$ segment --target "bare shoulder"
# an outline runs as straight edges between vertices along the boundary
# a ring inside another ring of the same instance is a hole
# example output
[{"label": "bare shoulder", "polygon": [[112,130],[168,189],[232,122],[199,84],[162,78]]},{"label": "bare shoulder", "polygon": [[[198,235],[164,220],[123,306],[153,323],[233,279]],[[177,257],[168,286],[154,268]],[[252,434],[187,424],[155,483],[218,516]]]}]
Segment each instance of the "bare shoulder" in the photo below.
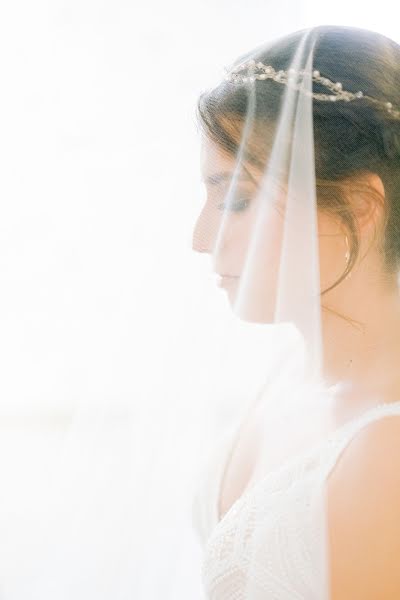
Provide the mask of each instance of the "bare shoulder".
[{"label": "bare shoulder", "polygon": [[327,480],[327,513],[330,549],[331,600],[375,600],[382,598],[393,600],[400,598],[400,571],[399,567],[400,547],[400,415],[384,415],[363,426],[350,441],[341,454]]}]

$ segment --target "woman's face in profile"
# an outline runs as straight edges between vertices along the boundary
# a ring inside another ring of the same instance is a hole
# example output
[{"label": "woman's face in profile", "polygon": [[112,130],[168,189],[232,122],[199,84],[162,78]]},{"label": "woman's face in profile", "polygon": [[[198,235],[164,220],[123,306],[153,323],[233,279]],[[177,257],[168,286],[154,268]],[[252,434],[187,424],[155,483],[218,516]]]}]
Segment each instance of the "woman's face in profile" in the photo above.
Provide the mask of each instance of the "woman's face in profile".
[{"label": "woman's face in profile", "polygon": [[[212,141],[203,137],[201,151],[201,172],[207,198],[193,230],[193,247],[194,251],[210,253],[213,260],[213,269],[217,275],[224,276],[219,284],[227,293],[234,312],[243,320],[261,323],[274,323],[285,209],[285,193],[283,188],[270,187],[271,195],[265,203],[257,195],[262,175],[246,163],[246,169],[239,168],[234,158],[226,153]],[[321,288],[328,287],[339,277],[345,266],[343,236],[339,235],[337,223],[323,215],[319,215],[318,221],[320,258],[321,264]],[[229,188],[235,173],[237,167],[237,178],[228,198]],[[330,276],[323,277],[324,272]]]}]

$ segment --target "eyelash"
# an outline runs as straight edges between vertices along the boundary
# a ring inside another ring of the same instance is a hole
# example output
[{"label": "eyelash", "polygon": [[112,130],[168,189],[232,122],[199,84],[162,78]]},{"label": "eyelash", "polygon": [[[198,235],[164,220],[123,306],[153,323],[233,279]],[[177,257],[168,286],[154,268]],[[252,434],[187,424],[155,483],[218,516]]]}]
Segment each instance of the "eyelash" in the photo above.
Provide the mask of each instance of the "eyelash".
[{"label": "eyelash", "polygon": [[[248,199],[243,199],[237,203],[236,202],[236,205],[242,203],[243,203],[244,201],[245,205],[238,209],[233,209],[233,212],[241,212],[245,210],[248,206],[250,202],[250,200]],[[225,209],[225,203],[221,203],[218,205],[218,209]],[[233,205],[235,205],[233,202],[232,204]]]}]

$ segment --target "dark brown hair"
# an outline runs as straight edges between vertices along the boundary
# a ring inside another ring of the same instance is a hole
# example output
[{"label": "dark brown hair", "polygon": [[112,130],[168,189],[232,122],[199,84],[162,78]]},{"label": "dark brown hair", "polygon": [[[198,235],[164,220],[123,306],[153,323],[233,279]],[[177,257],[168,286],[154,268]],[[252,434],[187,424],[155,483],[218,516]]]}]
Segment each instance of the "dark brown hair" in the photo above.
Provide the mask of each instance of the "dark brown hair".
[{"label": "dark brown hair", "polygon": [[[365,94],[383,102],[377,106],[364,97],[348,102],[323,102],[313,99],[313,116],[317,202],[318,207],[340,217],[349,232],[350,242],[350,257],[346,270],[335,284],[321,293],[325,293],[340,283],[353,268],[359,253],[359,240],[356,222],[348,196],[349,191],[359,191],[378,201],[376,193],[366,182],[364,175],[371,172],[379,175],[385,187],[383,253],[387,272],[393,274],[400,269],[400,119],[387,111],[384,102],[391,102],[396,110],[400,110],[400,46],[386,36],[359,28],[340,26],[320,26],[312,29],[307,43],[314,43],[313,68],[333,81],[342,83],[345,90],[356,92],[362,90]],[[196,109],[197,120],[203,132],[226,152],[237,155],[241,131],[248,108],[248,93],[243,85],[223,80],[217,87],[200,94]],[[270,80],[256,81],[255,145],[250,144],[245,153],[246,160],[260,168],[268,153],[268,131],[277,124],[284,86]],[[235,65],[251,58],[273,66],[277,70],[289,68],[300,41],[307,30],[301,30],[277,40],[266,49],[261,46],[240,57]],[[327,88],[317,82],[313,82],[313,92],[327,93]]]}]

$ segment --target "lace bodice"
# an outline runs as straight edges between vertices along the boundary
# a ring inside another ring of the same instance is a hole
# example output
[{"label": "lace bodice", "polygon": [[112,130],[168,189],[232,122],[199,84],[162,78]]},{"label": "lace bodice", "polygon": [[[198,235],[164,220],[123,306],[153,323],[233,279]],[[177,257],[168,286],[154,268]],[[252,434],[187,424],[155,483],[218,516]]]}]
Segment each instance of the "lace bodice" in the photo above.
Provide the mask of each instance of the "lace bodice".
[{"label": "lace bodice", "polygon": [[[343,450],[357,432],[370,422],[387,415],[400,415],[400,402],[381,404],[367,410],[362,415],[338,428],[322,443],[288,461],[248,487],[242,495],[231,507],[218,523],[217,511],[219,487],[224,465],[235,431],[230,431],[221,442],[215,454],[216,461],[208,481],[203,479],[202,486],[194,499],[193,510],[194,525],[204,546],[202,577],[208,600],[250,600],[245,594],[250,580],[254,577],[254,598],[267,598],[271,600],[328,600],[321,589],[321,572],[326,566],[318,546],[321,532],[316,530],[315,507],[314,501]],[[251,545],[256,535],[263,540],[263,565],[256,575],[252,572]]]}]

